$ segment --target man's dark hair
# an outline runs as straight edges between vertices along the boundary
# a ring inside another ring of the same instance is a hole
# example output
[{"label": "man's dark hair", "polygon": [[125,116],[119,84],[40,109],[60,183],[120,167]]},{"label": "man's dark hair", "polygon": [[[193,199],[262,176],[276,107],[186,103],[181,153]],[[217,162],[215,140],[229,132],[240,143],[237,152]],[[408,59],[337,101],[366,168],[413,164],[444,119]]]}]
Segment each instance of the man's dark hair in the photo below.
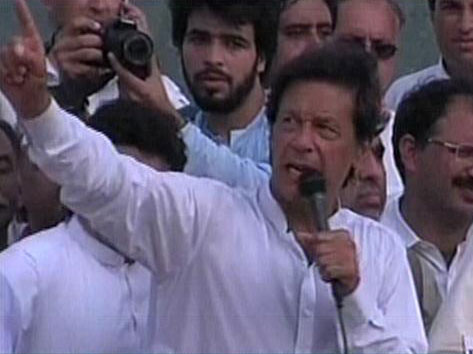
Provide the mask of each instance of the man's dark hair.
[{"label": "man's dark hair", "polygon": [[[339,0],[323,0],[323,1],[329,9],[332,21],[332,27],[335,28],[337,19],[337,12],[338,4]],[[289,7],[293,4],[294,4],[301,0],[284,0],[283,5],[283,10],[288,8]]]},{"label": "man's dark hair", "polygon": [[179,134],[179,129],[174,123],[174,119],[166,114],[153,111],[131,101],[119,99],[101,107],[95,113],[88,122],[90,127],[102,133],[108,137],[114,145],[130,146],[136,148],[143,153],[163,158],[170,167],[170,171],[181,172],[186,164],[185,145]]},{"label": "man's dark hair", "polygon": [[[403,28],[404,24],[405,26],[406,18],[404,12],[398,1],[399,0],[377,0],[380,1],[385,1],[387,5],[388,5],[395,15],[398,20],[399,24],[399,28]],[[336,0],[338,1],[338,5],[339,7],[342,3],[350,1],[351,0]]]},{"label": "man's dark hair", "polygon": [[467,96],[473,100],[473,87],[470,83],[458,80],[447,80],[440,80],[432,81],[409,92],[403,99],[398,107],[395,118],[394,129],[392,140],[396,165],[404,182],[405,182],[405,172],[400,153],[399,144],[401,139],[407,135],[411,135],[415,140],[416,145],[422,149],[426,146],[429,138],[434,134],[437,121],[445,115],[449,105],[455,97],[462,96]]},{"label": "man's dark hair", "polygon": [[[377,64],[374,57],[355,44],[338,41],[334,41],[314,50],[309,51],[287,64],[276,78],[272,90],[268,104],[268,118],[271,124],[275,123],[281,101],[284,94],[291,85],[302,82],[324,82],[347,88],[353,92],[355,110],[353,120],[355,128],[357,141],[363,143],[372,139],[376,134],[380,119],[380,109],[381,95],[377,71]],[[315,103],[318,97],[313,97]]]},{"label": "man's dark hair", "polygon": [[5,121],[0,119],[0,129],[6,136],[10,143],[15,154],[18,156],[21,150],[20,147],[20,138],[19,136],[11,125]]},{"label": "man's dark hair", "polygon": [[267,71],[270,66],[275,51],[277,40],[277,31],[280,13],[285,0],[177,0],[169,0],[169,6],[172,18],[172,37],[175,46],[181,49],[187,29],[188,19],[193,12],[202,8],[207,8],[225,21],[234,25],[251,24],[254,26],[255,38],[255,43],[258,54],[266,60],[266,64]]}]

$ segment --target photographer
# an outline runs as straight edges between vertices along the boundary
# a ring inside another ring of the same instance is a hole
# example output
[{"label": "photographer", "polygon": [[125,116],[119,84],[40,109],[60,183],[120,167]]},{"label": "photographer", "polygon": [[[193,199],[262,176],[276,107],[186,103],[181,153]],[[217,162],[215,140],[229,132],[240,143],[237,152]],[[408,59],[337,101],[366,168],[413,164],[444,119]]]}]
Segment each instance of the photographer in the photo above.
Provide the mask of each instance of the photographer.
[{"label": "photographer", "polygon": [[[48,86],[63,108],[84,118],[94,113],[97,108],[109,101],[117,98],[119,94],[118,81],[113,71],[104,61],[104,41],[105,29],[119,17],[136,22],[138,30],[149,33],[146,17],[140,9],[124,0],[80,0],[76,1],[42,0],[47,7],[57,27],[56,31],[47,47],[48,59],[47,65],[48,73]],[[166,93],[174,107],[178,109],[190,104],[173,81],[163,75],[163,82]],[[156,64],[149,62],[150,67]]]}]

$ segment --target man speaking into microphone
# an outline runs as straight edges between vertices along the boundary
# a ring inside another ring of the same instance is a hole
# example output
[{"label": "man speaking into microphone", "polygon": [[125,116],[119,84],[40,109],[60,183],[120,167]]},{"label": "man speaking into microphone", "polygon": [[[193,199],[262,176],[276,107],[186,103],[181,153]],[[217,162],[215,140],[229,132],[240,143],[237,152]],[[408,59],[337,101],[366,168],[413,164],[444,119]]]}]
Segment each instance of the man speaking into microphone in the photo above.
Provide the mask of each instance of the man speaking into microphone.
[{"label": "man speaking into microphone", "polygon": [[[90,130],[77,119],[58,108],[47,92],[44,56],[36,28],[24,0],[18,0],[23,35],[4,50],[0,60],[0,86],[16,110],[31,141],[31,157],[61,188],[62,203],[87,219],[109,244],[150,269],[158,282],[158,300],[150,316],[150,352],[227,353],[335,353],[341,350],[339,326],[330,282],[336,281],[340,286],[349,352],[397,353],[426,352],[426,341],[404,250],[396,241],[396,237],[379,224],[337,207],[338,194],[362,146],[374,135],[380,100],[374,59],[362,50],[351,45],[333,44],[302,57],[284,70],[273,88],[269,108],[273,173],[270,182],[252,190],[232,189],[218,182],[172,173],[159,173],[119,154],[105,137]],[[318,231],[310,205],[300,192],[301,176],[308,172],[318,172],[325,177],[330,231]],[[38,100],[28,100],[34,93]]]}]

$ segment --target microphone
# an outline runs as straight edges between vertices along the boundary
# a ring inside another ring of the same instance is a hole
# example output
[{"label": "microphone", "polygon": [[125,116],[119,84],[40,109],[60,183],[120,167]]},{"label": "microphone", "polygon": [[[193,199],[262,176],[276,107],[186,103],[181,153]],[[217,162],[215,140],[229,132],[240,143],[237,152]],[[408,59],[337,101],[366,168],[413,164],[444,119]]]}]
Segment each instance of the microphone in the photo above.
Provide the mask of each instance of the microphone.
[{"label": "microphone", "polygon": [[[308,200],[316,223],[317,231],[329,231],[328,218],[328,210],[326,192],[326,185],[324,177],[318,171],[312,171],[309,173],[304,173],[301,177],[299,188],[301,195]],[[332,280],[332,293],[338,308],[342,307],[343,298],[341,286],[340,282],[337,280]]]}]

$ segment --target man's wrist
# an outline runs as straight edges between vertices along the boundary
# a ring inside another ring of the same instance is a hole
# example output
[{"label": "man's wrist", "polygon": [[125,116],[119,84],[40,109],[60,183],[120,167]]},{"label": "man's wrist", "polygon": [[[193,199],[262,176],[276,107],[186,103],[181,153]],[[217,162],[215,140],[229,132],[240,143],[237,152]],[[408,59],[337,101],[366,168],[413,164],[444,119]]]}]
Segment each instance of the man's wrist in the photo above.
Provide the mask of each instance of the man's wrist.
[{"label": "man's wrist", "polygon": [[36,97],[31,99],[31,105],[27,105],[18,108],[18,112],[22,119],[31,120],[43,114],[48,108],[51,104],[52,98],[49,92],[46,90],[43,92],[39,93]]}]

